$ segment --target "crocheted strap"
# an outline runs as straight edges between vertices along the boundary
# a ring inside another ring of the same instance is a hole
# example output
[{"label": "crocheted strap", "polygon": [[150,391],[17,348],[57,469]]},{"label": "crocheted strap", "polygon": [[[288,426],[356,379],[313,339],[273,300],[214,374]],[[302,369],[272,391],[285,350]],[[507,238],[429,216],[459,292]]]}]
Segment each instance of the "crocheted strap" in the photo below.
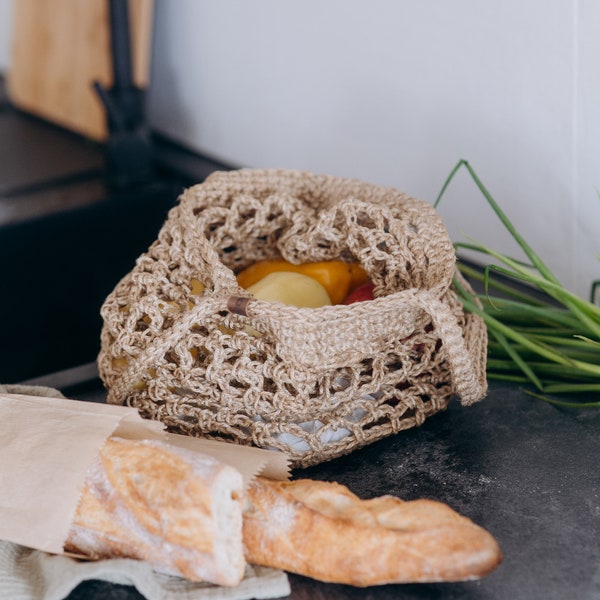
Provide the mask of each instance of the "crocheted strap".
[{"label": "crocheted strap", "polygon": [[[444,351],[449,364],[452,381],[457,394],[463,405],[470,405],[484,397],[487,391],[487,383],[485,375],[485,367],[482,368],[479,347],[475,348],[467,346],[465,332],[459,325],[447,305],[426,292],[421,292],[415,295],[415,300],[431,318],[437,333],[442,341]],[[469,320],[469,326],[477,331],[477,335],[470,331],[469,340],[474,338],[477,342],[486,337],[486,327],[480,320]]]},{"label": "crocheted strap", "polygon": [[[367,303],[358,303],[348,306],[327,306],[317,309],[300,309],[282,304],[235,296],[229,298],[227,305],[230,312],[247,317],[250,325],[259,331],[274,338],[277,352],[281,359],[301,369],[337,369],[381,354],[398,342],[409,338],[415,331],[415,324],[422,327],[430,320],[442,344],[442,350],[449,365],[454,388],[464,406],[480,400],[486,393],[485,372],[475,362],[476,357],[465,342],[464,332],[449,308],[429,291],[411,289],[373,300]],[[470,332],[470,338],[479,339],[486,331]]]}]

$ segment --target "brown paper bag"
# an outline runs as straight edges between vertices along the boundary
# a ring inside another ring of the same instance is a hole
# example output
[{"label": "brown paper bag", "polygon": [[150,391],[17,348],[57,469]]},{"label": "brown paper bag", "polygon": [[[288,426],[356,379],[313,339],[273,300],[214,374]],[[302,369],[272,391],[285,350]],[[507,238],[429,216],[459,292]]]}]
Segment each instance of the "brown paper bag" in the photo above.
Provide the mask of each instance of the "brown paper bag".
[{"label": "brown paper bag", "polygon": [[212,456],[239,469],[246,483],[261,473],[277,479],[286,479],[289,475],[286,455],[280,453],[219,442],[198,439],[165,432],[162,424],[142,419],[134,408],[62,399],[9,394],[0,394],[0,504],[2,515],[0,522],[0,539],[56,554],[61,554],[77,507],[80,491],[88,469],[105,440],[112,435],[132,439],[158,439]]}]

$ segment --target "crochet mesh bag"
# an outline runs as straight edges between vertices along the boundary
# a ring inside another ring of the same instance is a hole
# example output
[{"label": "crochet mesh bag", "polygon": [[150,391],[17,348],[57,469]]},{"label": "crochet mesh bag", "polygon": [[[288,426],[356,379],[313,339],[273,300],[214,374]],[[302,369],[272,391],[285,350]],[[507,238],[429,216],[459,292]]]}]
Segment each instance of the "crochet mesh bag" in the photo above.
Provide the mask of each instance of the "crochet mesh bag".
[{"label": "crochet mesh bag", "polygon": [[[437,212],[428,204],[391,189],[354,180],[297,171],[244,169],[213,174],[203,182],[186,190],[170,213],[155,242],[109,295],[102,307],[103,327],[98,365],[110,402],[137,407],[142,416],[162,421],[170,431],[286,451],[293,467],[304,467],[338,457],[396,432],[422,424],[427,417],[445,408],[455,395],[466,405],[483,398],[486,392],[486,327],[479,317],[465,313],[451,283],[456,272],[454,247]],[[237,284],[235,274],[258,260],[274,258],[303,263],[338,259],[359,262],[375,282],[374,301],[309,309],[255,299]],[[249,335],[248,325],[260,333]]]}]

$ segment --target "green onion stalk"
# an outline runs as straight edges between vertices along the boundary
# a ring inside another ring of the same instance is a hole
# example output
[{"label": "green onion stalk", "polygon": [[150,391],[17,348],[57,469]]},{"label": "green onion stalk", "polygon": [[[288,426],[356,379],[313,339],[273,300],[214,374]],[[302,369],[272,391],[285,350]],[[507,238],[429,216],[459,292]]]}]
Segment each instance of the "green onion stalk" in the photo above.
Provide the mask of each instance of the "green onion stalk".
[{"label": "green onion stalk", "polygon": [[457,256],[464,250],[469,250],[484,256],[483,264],[493,260],[483,268],[476,268],[461,260],[457,261],[458,269],[467,280],[478,283],[483,292],[474,294],[464,288],[459,278],[455,278],[454,286],[466,310],[480,316],[487,325],[489,341],[487,371],[488,379],[507,381],[524,386],[526,393],[555,405],[574,408],[600,407],[598,396],[600,392],[600,307],[567,290],[533,249],[519,233],[484,185],[468,161],[460,160],[448,176],[435,202],[436,208],[454,177],[461,168],[466,169],[493,211],[524,253],[526,259],[518,260],[478,242],[456,243]]}]

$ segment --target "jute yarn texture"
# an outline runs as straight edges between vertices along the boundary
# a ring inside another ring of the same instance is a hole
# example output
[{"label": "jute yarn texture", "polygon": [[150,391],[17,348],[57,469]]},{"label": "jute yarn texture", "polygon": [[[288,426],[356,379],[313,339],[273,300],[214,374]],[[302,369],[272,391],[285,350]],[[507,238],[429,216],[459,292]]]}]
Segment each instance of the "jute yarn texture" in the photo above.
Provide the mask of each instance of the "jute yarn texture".
[{"label": "jute yarn texture", "polygon": [[[161,420],[171,431],[284,451],[290,456],[292,467],[305,467],[341,456],[391,434],[419,425],[457,396],[465,406],[485,397],[487,330],[480,317],[466,313],[451,283],[458,273],[454,248],[442,220],[432,206],[394,189],[360,181],[301,171],[274,169],[242,169],[211,174],[205,181],[184,191],[163,225],[155,242],[108,296],[101,309],[103,324],[98,365],[110,402],[137,407],[143,417]],[[237,284],[236,273],[259,260],[278,258],[297,263],[337,260],[360,263],[375,284],[373,300],[349,305],[334,305],[308,309],[255,299]]]}]

